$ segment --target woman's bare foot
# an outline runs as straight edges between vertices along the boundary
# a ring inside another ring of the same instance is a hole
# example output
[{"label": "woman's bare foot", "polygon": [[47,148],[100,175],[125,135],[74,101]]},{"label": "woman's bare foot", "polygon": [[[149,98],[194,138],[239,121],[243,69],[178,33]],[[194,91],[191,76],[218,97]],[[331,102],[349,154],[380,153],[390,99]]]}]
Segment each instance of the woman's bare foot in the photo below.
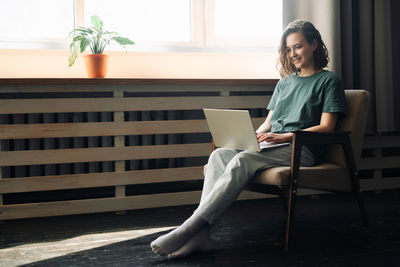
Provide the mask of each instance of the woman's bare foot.
[{"label": "woman's bare foot", "polygon": [[169,260],[170,259],[175,259],[185,257],[196,252],[203,252],[211,250],[213,247],[213,240],[211,239],[210,228],[208,227],[204,227],[200,232],[188,241],[181,248],[174,252],[168,255]]}]

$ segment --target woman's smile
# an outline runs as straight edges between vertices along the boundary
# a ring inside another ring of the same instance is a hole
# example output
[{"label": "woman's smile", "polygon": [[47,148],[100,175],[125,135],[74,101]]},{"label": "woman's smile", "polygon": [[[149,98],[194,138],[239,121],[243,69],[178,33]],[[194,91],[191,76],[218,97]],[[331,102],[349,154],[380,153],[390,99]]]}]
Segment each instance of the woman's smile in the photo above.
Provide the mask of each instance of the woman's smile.
[{"label": "woman's smile", "polygon": [[295,65],[299,63],[301,60],[300,58],[296,57],[294,58],[292,58],[293,65],[294,63]]},{"label": "woman's smile", "polygon": [[308,43],[301,32],[296,32],[288,35],[287,38],[286,54],[288,58],[297,69],[300,70],[301,75],[306,73],[310,73],[314,72],[314,62],[313,53],[317,46],[315,43]]}]

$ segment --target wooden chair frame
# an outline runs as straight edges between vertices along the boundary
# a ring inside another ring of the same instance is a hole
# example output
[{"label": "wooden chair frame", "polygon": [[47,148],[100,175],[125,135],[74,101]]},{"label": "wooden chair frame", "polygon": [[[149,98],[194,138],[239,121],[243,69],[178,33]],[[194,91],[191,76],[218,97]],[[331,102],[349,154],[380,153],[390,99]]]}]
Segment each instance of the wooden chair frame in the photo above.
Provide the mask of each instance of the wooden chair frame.
[{"label": "wooden chair frame", "polygon": [[352,190],[351,192],[357,201],[361,214],[362,219],[364,226],[368,227],[369,225],[368,218],[360,192],[360,186],[358,174],[355,163],[349,136],[349,132],[324,133],[304,131],[293,131],[294,135],[292,141],[292,151],[290,167],[290,178],[288,186],[284,187],[280,187],[273,185],[255,183],[251,183],[247,186],[246,190],[257,192],[279,195],[287,213],[287,217],[285,239],[285,252],[288,252],[293,239],[294,221],[295,206],[299,180],[299,174],[301,170],[300,165],[301,153],[303,145],[327,145],[338,144],[342,145],[352,186]]}]

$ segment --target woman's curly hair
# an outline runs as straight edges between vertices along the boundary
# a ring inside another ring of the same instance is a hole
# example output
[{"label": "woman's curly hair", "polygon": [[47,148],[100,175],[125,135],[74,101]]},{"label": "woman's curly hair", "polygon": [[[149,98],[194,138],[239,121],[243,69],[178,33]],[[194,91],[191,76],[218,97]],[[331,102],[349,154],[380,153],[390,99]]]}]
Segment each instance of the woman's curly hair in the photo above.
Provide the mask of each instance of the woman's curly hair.
[{"label": "woman's curly hair", "polygon": [[277,66],[281,77],[286,77],[294,73],[299,73],[300,70],[295,67],[293,63],[288,59],[286,50],[287,46],[286,41],[288,35],[297,32],[301,32],[304,36],[307,42],[311,44],[315,40],[317,43],[317,47],[314,52],[313,55],[316,69],[325,68],[329,62],[328,51],[323,41],[319,32],[312,23],[302,20],[295,20],[288,25],[284,31],[281,38],[279,48],[279,58]]}]

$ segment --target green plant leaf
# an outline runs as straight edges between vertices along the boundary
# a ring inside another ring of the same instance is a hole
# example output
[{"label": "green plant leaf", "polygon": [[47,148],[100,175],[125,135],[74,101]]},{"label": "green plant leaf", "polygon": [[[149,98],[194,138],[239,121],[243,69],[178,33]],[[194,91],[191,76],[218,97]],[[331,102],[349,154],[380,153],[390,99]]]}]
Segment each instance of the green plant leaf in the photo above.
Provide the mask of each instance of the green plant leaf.
[{"label": "green plant leaf", "polygon": [[94,37],[93,38],[91,45],[91,48],[92,54],[102,54],[101,47],[101,37],[100,39],[98,35]]},{"label": "green plant leaf", "polygon": [[136,44],[128,38],[124,37],[117,36],[112,38],[111,39],[115,41],[122,46],[131,45]]},{"label": "green plant leaf", "polygon": [[70,45],[69,66],[73,65],[78,54],[83,52],[89,47],[92,54],[102,54],[107,46],[110,44],[110,41],[115,41],[125,49],[125,46],[134,44],[134,42],[127,38],[119,36],[117,32],[103,30],[103,21],[97,16],[91,16],[91,21],[94,27],[78,27],[73,30],[69,33],[68,37],[71,41]]},{"label": "green plant leaf", "polygon": [[85,35],[77,35],[73,40],[73,42],[80,42],[86,39],[90,39]]},{"label": "green plant leaf", "polygon": [[86,28],[80,27],[76,29],[75,28],[76,34],[88,35],[86,34],[93,35],[95,34],[95,31],[91,28]]},{"label": "green plant leaf", "polygon": [[97,31],[101,31],[102,27],[103,27],[103,23],[101,19],[97,16],[91,16],[91,21],[94,27]]},{"label": "green plant leaf", "polygon": [[70,48],[70,54],[68,60],[68,66],[71,67],[74,63],[77,57],[79,51],[79,47],[76,42],[72,42],[74,43],[71,43]]},{"label": "green plant leaf", "polygon": [[82,38],[80,41],[80,52],[83,53],[89,45],[91,41],[89,40],[91,39],[86,38]]},{"label": "green plant leaf", "polygon": [[110,36],[110,38],[115,36],[119,36],[117,32],[106,31],[102,31],[103,34],[109,36]]}]

